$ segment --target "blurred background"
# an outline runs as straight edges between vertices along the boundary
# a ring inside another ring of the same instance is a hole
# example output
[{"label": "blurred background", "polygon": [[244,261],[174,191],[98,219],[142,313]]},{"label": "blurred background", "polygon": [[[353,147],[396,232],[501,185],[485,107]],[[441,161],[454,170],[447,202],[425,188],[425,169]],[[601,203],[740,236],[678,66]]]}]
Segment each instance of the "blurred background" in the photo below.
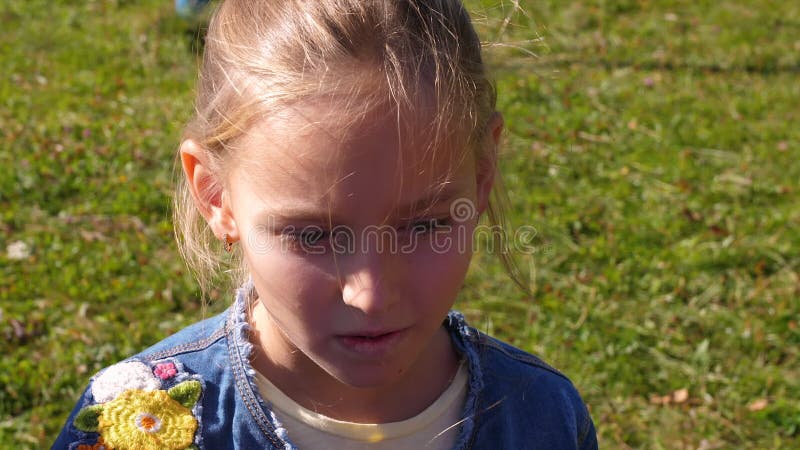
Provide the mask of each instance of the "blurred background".
[{"label": "blurred background", "polygon": [[[496,257],[479,251],[457,305],[477,327],[542,357],[570,376],[590,406],[604,449],[800,448],[800,127],[800,3],[792,1],[585,0],[471,1],[467,2],[487,49],[508,128],[501,166],[509,192],[512,225],[533,227],[532,252],[518,256],[530,280],[531,300],[513,286]],[[102,367],[135,353],[187,325],[224,309],[231,300],[230,291],[214,291],[207,306],[176,250],[170,216],[174,158],[183,125],[190,115],[204,20],[209,11],[179,16],[170,0],[4,0],[0,6],[0,448],[40,448],[49,446],[91,375]]]}]

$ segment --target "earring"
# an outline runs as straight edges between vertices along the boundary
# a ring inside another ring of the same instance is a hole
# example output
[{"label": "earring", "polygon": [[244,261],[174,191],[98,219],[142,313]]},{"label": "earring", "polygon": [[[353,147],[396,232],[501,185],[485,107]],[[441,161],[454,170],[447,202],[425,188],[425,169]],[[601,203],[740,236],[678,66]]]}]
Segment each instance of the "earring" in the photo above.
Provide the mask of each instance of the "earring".
[{"label": "earring", "polygon": [[223,247],[226,252],[231,253],[232,251],[233,244],[234,243],[229,240],[229,235],[225,232],[222,239],[223,243]]}]

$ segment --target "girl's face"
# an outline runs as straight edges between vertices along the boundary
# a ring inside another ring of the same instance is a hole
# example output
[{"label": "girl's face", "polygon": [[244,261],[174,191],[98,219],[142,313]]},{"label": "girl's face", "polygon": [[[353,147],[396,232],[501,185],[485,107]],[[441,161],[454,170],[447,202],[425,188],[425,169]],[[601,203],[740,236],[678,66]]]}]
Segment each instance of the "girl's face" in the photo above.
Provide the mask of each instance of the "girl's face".
[{"label": "girl's face", "polygon": [[[434,158],[424,138],[411,143],[399,137],[396,116],[387,113],[343,130],[327,124],[320,106],[257,125],[243,140],[238,149],[241,159],[228,180],[231,219],[260,299],[262,336],[263,350],[272,362],[292,370],[320,370],[351,387],[384,387],[410,374],[433,362],[452,360],[439,353],[453,349],[441,345],[442,323],[464,279],[471,257],[472,233],[489,192],[492,170],[478,171],[471,151],[461,162],[453,157],[455,148],[436,148]],[[419,118],[415,129],[422,130],[426,120]],[[459,209],[459,221],[451,215],[451,208]]]}]

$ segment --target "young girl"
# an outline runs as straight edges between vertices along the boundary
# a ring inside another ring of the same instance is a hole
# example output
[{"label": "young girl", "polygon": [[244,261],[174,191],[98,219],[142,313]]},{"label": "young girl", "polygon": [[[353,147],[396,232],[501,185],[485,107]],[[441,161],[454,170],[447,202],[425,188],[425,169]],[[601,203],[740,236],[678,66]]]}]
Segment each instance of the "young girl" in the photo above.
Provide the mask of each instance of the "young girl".
[{"label": "young girl", "polygon": [[497,148],[503,125],[481,58],[479,42],[465,10],[458,0],[225,0],[209,25],[194,118],[187,128],[178,154],[184,176],[176,200],[176,218],[183,253],[206,287],[224,249],[232,254],[240,287],[228,312],[187,328],[137,355],[96,374],[55,443],[55,448],[174,449],[198,448],[403,449],[588,449],[597,447],[594,427],[583,401],[567,378],[537,358],[472,329],[452,307],[472,256],[471,237],[482,212],[498,217],[490,196],[496,175]]}]

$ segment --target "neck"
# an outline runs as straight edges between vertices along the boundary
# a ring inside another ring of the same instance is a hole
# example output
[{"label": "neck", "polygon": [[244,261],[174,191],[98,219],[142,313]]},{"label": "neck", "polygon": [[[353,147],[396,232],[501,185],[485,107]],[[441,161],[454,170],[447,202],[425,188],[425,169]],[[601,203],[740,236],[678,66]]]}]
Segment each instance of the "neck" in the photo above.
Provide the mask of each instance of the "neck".
[{"label": "neck", "polygon": [[417,415],[435,401],[446,389],[457,371],[458,357],[453,347],[447,330],[443,327],[436,332],[427,349],[404,375],[389,384],[366,388],[354,387],[343,383],[328,373],[293,345],[270,318],[268,313],[260,302],[256,302],[251,313],[250,322],[254,331],[251,337],[254,348],[251,362],[254,368],[265,376],[279,389],[296,402],[305,408],[338,420],[361,423],[385,423],[401,421]]}]

